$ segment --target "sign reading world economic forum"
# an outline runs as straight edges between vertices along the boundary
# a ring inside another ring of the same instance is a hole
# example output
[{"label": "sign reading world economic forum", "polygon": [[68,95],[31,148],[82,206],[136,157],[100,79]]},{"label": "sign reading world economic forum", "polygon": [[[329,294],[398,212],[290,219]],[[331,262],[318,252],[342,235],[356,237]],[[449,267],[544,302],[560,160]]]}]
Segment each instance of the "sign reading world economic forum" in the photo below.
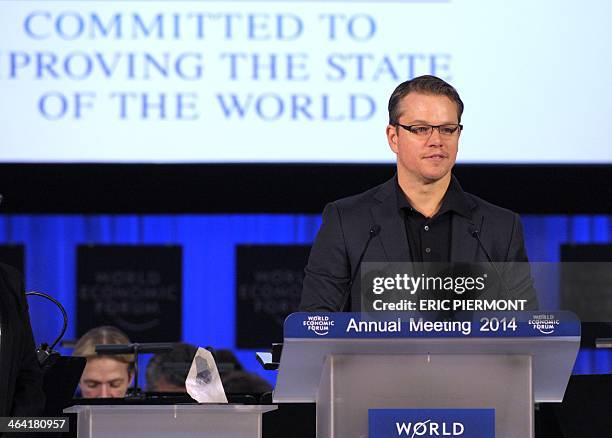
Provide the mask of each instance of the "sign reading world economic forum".
[{"label": "sign reading world economic forum", "polygon": [[413,438],[420,437],[479,438],[495,438],[495,409],[369,409],[368,414],[368,424],[369,438],[380,438],[403,437]]},{"label": "sign reading world economic forum", "polygon": [[564,311],[538,312],[499,312],[495,313],[473,312],[455,315],[451,318],[440,318],[438,314],[415,313],[409,312],[398,313],[384,312],[362,313],[294,313],[285,320],[285,338],[426,338],[447,337],[470,338],[513,337],[511,338],[580,336],[580,322],[574,313]]}]

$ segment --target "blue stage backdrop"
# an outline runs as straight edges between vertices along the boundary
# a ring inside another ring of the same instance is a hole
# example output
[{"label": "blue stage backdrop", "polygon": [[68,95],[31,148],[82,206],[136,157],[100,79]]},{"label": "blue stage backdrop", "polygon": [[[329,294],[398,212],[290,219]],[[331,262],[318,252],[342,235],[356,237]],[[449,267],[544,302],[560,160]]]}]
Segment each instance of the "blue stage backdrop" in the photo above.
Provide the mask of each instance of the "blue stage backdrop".
[{"label": "blue stage backdrop", "polygon": [[[73,339],[76,335],[75,317],[76,305],[76,245],[83,244],[169,244],[183,246],[183,340],[198,345],[211,345],[217,348],[235,348],[235,246],[239,244],[311,244],[320,223],[319,215],[213,214],[209,215],[52,215],[0,215],[0,243],[24,244],[26,249],[26,289],[45,291],[62,301],[71,317],[66,339]],[[523,216],[529,258],[534,261],[559,261],[561,243],[610,243],[612,239],[612,216]],[[30,300],[30,310],[36,342],[51,342],[61,328],[61,317],[51,306],[32,296]],[[612,371],[612,354],[604,351],[581,351],[574,373],[606,373]],[[247,368],[258,372],[273,383],[276,374],[261,370],[254,357],[253,351],[240,350],[236,353]]]}]

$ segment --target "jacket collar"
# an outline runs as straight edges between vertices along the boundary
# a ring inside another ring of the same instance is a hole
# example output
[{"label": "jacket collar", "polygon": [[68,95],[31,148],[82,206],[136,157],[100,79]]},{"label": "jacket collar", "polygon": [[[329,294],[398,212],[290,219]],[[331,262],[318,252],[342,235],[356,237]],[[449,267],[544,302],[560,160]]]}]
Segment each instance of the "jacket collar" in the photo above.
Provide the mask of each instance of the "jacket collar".
[{"label": "jacket collar", "polygon": [[[382,185],[374,194],[374,199],[378,202],[370,209],[374,222],[380,226],[379,236],[388,262],[396,262],[411,261],[402,213],[398,207],[397,198],[398,183],[397,175]],[[478,252],[478,243],[473,234],[474,229],[480,231],[484,223],[484,216],[475,214],[476,204],[463,190],[453,174],[451,182],[453,192],[452,197],[453,211],[457,213],[452,215],[451,236],[451,246],[450,261],[456,262],[461,261],[465,262],[474,261]]]}]

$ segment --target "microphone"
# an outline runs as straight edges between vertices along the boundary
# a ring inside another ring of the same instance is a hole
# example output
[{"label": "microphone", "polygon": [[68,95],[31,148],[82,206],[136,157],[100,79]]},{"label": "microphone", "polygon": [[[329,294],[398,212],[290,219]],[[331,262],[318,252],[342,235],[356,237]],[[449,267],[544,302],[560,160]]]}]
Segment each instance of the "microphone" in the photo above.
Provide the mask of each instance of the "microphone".
[{"label": "microphone", "polygon": [[45,368],[51,366],[56,361],[60,354],[52,349],[54,348],[64,335],[67,329],[68,321],[67,313],[61,303],[54,298],[44,293],[35,291],[25,293],[26,296],[38,296],[46,299],[54,303],[60,310],[63,316],[63,327],[59,335],[50,346],[46,343],[42,343],[36,350],[36,355],[41,368]]},{"label": "microphone", "polygon": [[504,280],[481,240],[479,236],[479,231],[472,222],[469,229],[470,234],[476,239],[480,247],[484,253],[489,263],[493,268],[506,294],[506,298],[510,298],[510,293],[505,281]]},{"label": "microphone", "polygon": [[381,229],[380,225],[376,224],[371,226],[369,230],[369,234],[368,238],[360,255],[358,262],[357,262],[355,271],[352,277],[348,286],[348,289],[345,293],[338,311],[343,312],[350,296],[352,287],[356,278],[358,272],[360,272],[360,266],[363,259],[367,250],[372,239],[378,235]]},{"label": "microphone", "polygon": [[102,355],[118,355],[148,353],[164,353],[172,351],[176,343],[166,342],[158,342],[154,343],[142,343],[120,344],[95,344],[95,352]]}]

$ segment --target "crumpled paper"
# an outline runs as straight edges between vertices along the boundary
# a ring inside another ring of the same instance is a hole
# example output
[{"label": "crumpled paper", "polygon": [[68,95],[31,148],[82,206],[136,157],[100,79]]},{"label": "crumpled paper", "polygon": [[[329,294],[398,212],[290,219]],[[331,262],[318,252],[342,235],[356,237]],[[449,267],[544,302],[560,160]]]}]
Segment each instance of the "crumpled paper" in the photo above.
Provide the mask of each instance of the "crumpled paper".
[{"label": "crumpled paper", "polygon": [[188,394],[195,400],[200,403],[228,403],[214,359],[211,353],[207,350],[200,347],[197,351],[190,368],[185,384]]}]

